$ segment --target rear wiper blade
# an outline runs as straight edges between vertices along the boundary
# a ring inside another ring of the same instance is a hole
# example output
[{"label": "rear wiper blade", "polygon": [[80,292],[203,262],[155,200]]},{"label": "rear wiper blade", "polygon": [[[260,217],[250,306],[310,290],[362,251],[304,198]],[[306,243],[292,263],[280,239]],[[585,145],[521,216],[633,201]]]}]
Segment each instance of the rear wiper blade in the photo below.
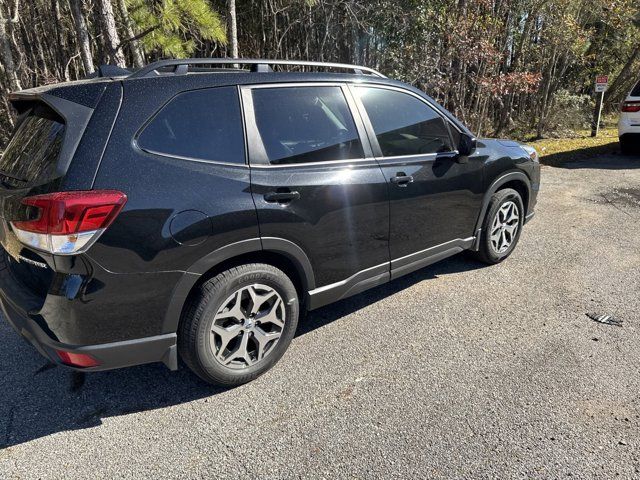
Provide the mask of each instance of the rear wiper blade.
[{"label": "rear wiper blade", "polygon": [[0,171],[0,176],[9,178],[25,183],[29,180],[9,174],[1,170]]}]

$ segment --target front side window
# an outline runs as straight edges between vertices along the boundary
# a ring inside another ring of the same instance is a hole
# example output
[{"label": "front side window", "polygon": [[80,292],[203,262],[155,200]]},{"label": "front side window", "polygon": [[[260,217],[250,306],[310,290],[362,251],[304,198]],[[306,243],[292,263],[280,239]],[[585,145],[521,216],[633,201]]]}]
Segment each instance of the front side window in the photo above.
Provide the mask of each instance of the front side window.
[{"label": "front side window", "polygon": [[425,103],[411,95],[393,90],[371,87],[356,87],[355,91],[362,102],[371,122],[374,131],[384,157],[415,155],[454,151],[450,134],[443,118]]},{"label": "front side window", "polygon": [[144,129],[137,139],[137,143],[143,150],[162,155],[182,157],[192,159],[241,164],[245,164],[244,138],[238,93],[236,87],[220,87],[186,92],[178,95],[165,106],[161,110]]},{"label": "front side window", "polygon": [[269,164],[276,165],[357,159],[363,157],[363,150],[354,121],[341,88],[336,86],[259,88],[252,90],[252,95],[256,124]]}]

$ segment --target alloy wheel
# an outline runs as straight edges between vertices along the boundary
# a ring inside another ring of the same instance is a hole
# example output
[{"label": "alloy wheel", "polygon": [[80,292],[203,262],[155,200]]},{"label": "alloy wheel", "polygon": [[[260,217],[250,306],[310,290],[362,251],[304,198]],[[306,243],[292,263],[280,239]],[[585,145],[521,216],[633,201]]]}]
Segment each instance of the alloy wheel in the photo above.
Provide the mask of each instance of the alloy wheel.
[{"label": "alloy wheel", "polygon": [[210,343],[213,354],[217,361],[227,367],[235,369],[247,368],[260,362],[273,351],[284,331],[286,310],[283,300],[279,293],[273,288],[263,284],[253,284],[241,288],[236,291],[225,300],[215,316],[211,328]]},{"label": "alloy wheel", "polygon": [[515,240],[520,224],[520,214],[519,209],[516,203],[512,201],[507,201],[500,207],[495,216],[492,225],[490,235],[491,246],[497,254],[501,254],[508,250]]}]

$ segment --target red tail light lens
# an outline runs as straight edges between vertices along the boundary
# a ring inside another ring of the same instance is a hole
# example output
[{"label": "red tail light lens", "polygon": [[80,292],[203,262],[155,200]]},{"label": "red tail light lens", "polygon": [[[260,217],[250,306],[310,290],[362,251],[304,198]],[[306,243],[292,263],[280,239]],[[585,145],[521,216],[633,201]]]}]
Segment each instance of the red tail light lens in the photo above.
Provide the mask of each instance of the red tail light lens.
[{"label": "red tail light lens", "polygon": [[100,364],[97,360],[88,354],[84,354],[68,352],[60,350],[56,350],[57,355],[64,364],[75,367],[86,368],[99,366]]},{"label": "red tail light lens", "polygon": [[37,209],[37,214],[33,220],[11,222],[13,228],[20,241],[27,245],[56,254],[77,254],[89,248],[97,239],[113,222],[124,206],[127,200],[127,196],[119,191],[86,191],[62,192],[28,197],[22,200],[23,204]]},{"label": "red tail light lens", "polygon": [[621,111],[623,112],[627,112],[632,113],[640,112],[640,102],[624,102],[621,107]]}]

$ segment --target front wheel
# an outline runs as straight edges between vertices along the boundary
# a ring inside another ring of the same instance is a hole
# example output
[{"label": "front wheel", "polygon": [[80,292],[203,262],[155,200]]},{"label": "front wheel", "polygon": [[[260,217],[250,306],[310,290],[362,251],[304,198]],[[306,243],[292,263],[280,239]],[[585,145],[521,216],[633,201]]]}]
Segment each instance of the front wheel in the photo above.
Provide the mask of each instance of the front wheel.
[{"label": "front wheel", "polygon": [[518,242],[524,221],[525,212],[522,200],[518,192],[508,188],[497,192],[492,196],[488,210],[483,223],[480,241],[479,250],[475,255],[478,260],[488,264],[496,264],[501,262],[511,254]]},{"label": "front wheel", "polygon": [[207,382],[227,386],[236,386],[253,380],[271,368],[282,356],[293,339],[298,323],[299,307],[296,289],[285,273],[271,265],[254,263],[238,266],[222,272],[201,285],[187,307],[181,323],[178,342],[181,358],[197,375]]}]

